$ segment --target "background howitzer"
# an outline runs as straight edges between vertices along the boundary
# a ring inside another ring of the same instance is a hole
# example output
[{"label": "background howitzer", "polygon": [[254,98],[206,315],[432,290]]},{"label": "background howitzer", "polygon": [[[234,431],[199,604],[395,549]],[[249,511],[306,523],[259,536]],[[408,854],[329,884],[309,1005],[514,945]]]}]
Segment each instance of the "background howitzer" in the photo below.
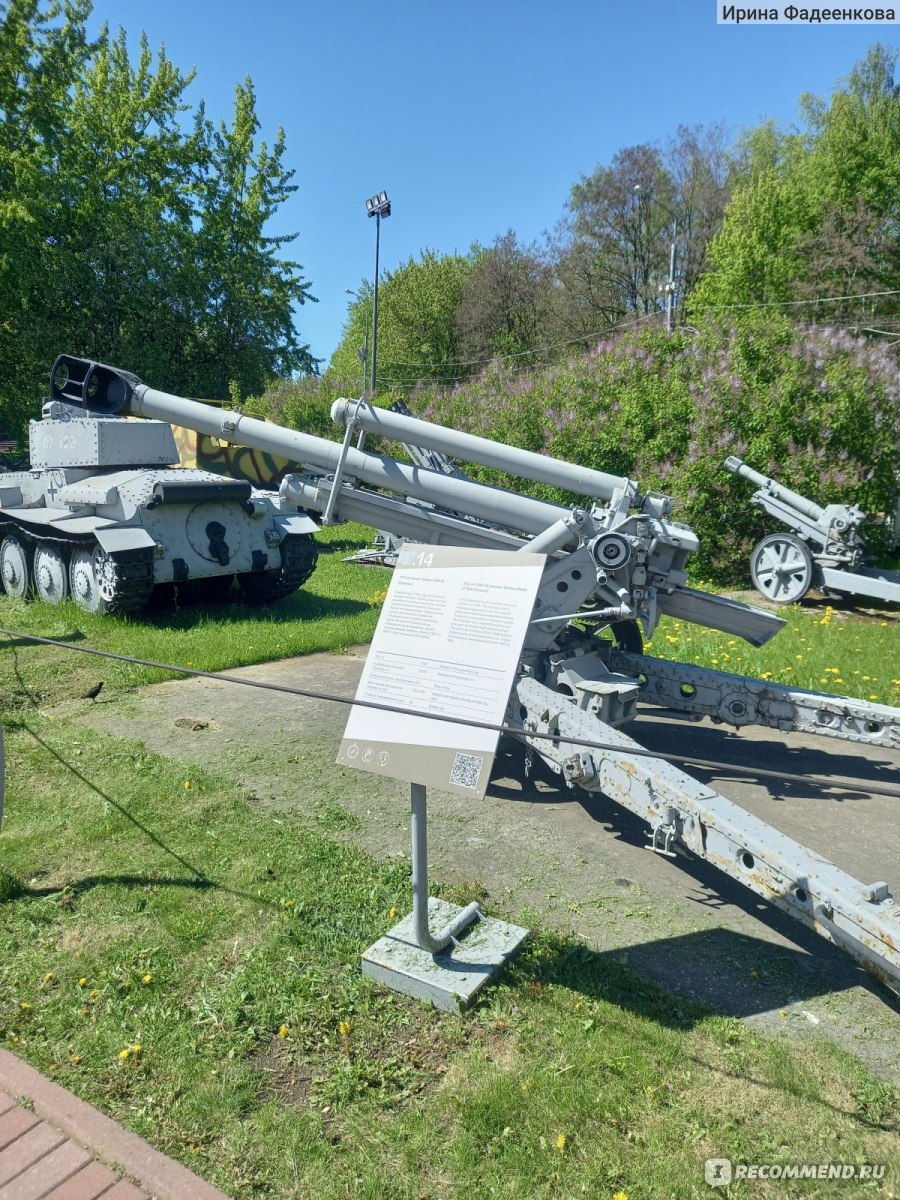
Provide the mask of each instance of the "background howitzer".
[{"label": "background howitzer", "polygon": [[[667,762],[651,756],[621,730],[635,717],[639,699],[694,720],[704,715],[737,727],[754,724],[895,748],[900,746],[900,711],[885,706],[788,687],[642,654],[641,627],[650,634],[663,614],[722,630],[761,646],[785,624],[779,616],[688,587],[685,566],[698,541],[692,530],[673,520],[667,496],[640,493],[635,481],[517,449],[353,400],[337,400],[331,414],[345,432],[341,444],[154,390],[125,370],[61,355],[52,372],[53,399],[107,420],[123,413],[182,425],[222,440],[283,456],[303,466],[280,484],[280,503],[321,513],[323,525],[351,519],[417,542],[544,553],[547,560],[505,719],[512,737],[538,756],[568,785],[609,796],[650,824],[649,849],[669,855],[685,850],[711,863],[852,954],[870,972],[900,991],[900,913],[885,882],[863,883]],[[563,489],[585,500],[570,508],[481,483],[415,462],[409,464],[362,447],[373,435]],[[809,521],[816,506],[802,500]]]},{"label": "background howitzer", "polygon": [[780,603],[798,602],[811,588],[827,593],[859,595],[887,601],[900,602],[900,573],[867,566],[866,546],[858,531],[867,517],[857,506],[833,504],[821,506],[750,467],[737,457],[731,456],[724,463],[727,470],[758,485],[750,501],[785,524],[793,532],[766,535],[752,550],[750,565],[753,584],[763,596]]}]

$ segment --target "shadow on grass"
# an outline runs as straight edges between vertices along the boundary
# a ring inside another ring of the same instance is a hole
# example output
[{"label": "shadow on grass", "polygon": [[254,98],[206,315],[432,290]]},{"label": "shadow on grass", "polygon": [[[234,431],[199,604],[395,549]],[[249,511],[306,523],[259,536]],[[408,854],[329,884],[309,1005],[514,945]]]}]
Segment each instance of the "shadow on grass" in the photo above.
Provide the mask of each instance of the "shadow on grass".
[{"label": "shadow on grass", "polygon": [[563,985],[590,998],[606,1000],[671,1028],[689,1028],[712,1013],[744,1019],[855,986],[866,987],[891,1004],[891,994],[835,950],[840,976],[830,973],[827,980],[820,979],[808,952],[784,947],[727,928],[715,928],[641,942],[607,951],[598,951],[558,934],[543,940],[539,953],[525,955],[516,970],[526,969],[531,979]]},{"label": "shadow on grass", "polygon": [[[685,1033],[718,1015],[744,1018],[772,1007],[761,1003],[749,992],[731,988],[730,1003],[723,1005],[717,992],[715,1007],[694,996],[678,995],[678,986],[688,975],[696,988],[699,970],[718,982],[723,960],[746,964],[763,961],[770,946],[746,935],[720,929],[662,939],[611,951],[595,951],[565,935],[544,934],[506,969],[510,981],[535,993],[547,985],[562,986],[588,999],[608,1003],[666,1028]],[[730,1071],[687,1053],[684,1062],[693,1061],[720,1076],[809,1100],[809,1091],[785,1082],[776,1083],[743,1070]],[[895,1101],[891,1100],[880,1109],[842,1108],[820,1097],[817,1102],[868,1127],[893,1131],[896,1126]],[[771,1000],[780,995],[785,1004],[821,994],[822,988],[781,987],[773,980]],[[794,1008],[784,1019],[806,1022],[806,1014]],[[647,973],[661,975],[665,987],[646,977]],[[726,1029],[723,1044],[730,1041]]]},{"label": "shadow on grass", "polygon": [[33,888],[0,871],[0,902],[26,897],[43,898],[66,891],[73,895],[102,885],[131,886],[176,886],[193,888],[199,890],[215,889],[246,900],[258,908],[262,906],[277,909],[277,905],[258,896],[235,889],[208,877],[202,869],[193,865],[164,842],[156,833],[100,788],[73,764],[68,761],[30,726],[21,726],[47,753],[98,797],[113,808],[155,845],[191,874],[188,878],[125,874],[88,876],[81,880],[42,888]]},{"label": "shadow on grass", "polygon": [[345,599],[337,599],[304,589],[273,604],[264,606],[231,602],[215,603],[186,596],[178,597],[154,594],[151,604],[137,620],[132,619],[129,623],[154,628],[189,630],[212,621],[217,624],[241,623],[253,618],[264,619],[267,625],[275,625],[316,620],[328,617],[348,617],[368,611],[372,606],[367,602]]}]

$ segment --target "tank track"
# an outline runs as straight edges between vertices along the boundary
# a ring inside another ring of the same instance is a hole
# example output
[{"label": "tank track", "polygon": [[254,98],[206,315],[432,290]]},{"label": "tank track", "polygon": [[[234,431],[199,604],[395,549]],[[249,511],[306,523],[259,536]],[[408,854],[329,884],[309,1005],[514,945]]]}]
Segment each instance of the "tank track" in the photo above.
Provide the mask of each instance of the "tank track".
[{"label": "tank track", "polygon": [[[103,605],[101,611],[115,615],[135,615],[144,609],[154,588],[153,550],[149,548],[126,551],[122,554],[107,556],[112,566],[111,578],[113,585],[113,594]],[[99,544],[94,539],[53,537],[38,534],[14,522],[7,521],[0,524],[0,537],[13,533],[29,551],[29,558],[33,561],[34,551],[42,545],[53,546],[69,554],[79,550],[95,550]]]},{"label": "tank track", "polygon": [[148,548],[129,551],[123,555],[109,556],[115,568],[115,589],[113,597],[103,606],[106,613],[117,615],[135,615],[144,609],[154,588],[153,550]]},{"label": "tank track", "polygon": [[319,547],[310,534],[287,534],[281,544],[281,569],[277,571],[238,574],[237,578],[245,601],[252,604],[266,604],[282,599],[299,589],[311,575],[316,565]]}]

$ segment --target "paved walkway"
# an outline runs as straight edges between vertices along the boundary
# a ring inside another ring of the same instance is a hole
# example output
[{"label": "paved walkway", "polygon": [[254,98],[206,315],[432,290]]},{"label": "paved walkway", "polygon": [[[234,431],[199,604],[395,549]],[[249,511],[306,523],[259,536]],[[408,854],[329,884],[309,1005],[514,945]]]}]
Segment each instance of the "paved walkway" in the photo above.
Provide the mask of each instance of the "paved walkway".
[{"label": "paved walkway", "polygon": [[0,1050],[0,1200],[115,1200],[228,1200],[227,1196],[158,1151],[5,1050]]}]

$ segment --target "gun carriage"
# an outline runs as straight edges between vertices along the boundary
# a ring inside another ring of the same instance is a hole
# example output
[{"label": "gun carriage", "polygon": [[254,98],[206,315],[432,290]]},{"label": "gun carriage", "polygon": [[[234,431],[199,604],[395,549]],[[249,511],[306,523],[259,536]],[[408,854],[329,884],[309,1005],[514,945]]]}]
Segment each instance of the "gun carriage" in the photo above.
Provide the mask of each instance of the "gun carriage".
[{"label": "gun carriage", "polygon": [[[507,709],[506,725],[514,738],[572,787],[604,794],[643,818],[650,827],[649,848],[668,857],[685,851],[706,860],[853,955],[870,973],[900,991],[900,912],[885,881],[861,882],[666,761],[650,756],[624,732],[641,702],[666,707],[691,720],[704,716],[738,727],[753,724],[896,749],[900,746],[900,711],[888,706],[807,691],[642,654],[641,628],[651,635],[663,613],[740,637],[759,647],[785,624],[779,616],[687,586],[685,565],[698,543],[693,530],[673,520],[668,497],[640,492],[635,481],[517,449],[353,400],[337,400],[331,414],[345,434],[340,444],[152,389],[126,370],[61,355],[52,372],[52,402],[64,406],[63,421],[77,421],[80,410],[102,425],[125,414],[185,426],[222,440],[286,457],[303,466],[280,484],[279,503],[289,510],[316,511],[325,525],[351,519],[417,542],[544,553],[547,563]],[[425,451],[495,468],[574,493],[584,501],[569,508],[470,480],[425,464]],[[365,449],[365,438],[376,435],[417,447],[424,457],[411,464]],[[88,518],[96,501],[85,500],[82,511]]]},{"label": "gun carriage", "polygon": [[812,587],[827,594],[866,596],[878,600],[900,603],[900,573],[869,567],[865,543],[858,532],[867,516],[856,506],[834,504],[823,507],[750,467],[737,457],[729,456],[724,465],[727,470],[758,485],[750,501],[785,524],[792,532],[766,535],[752,550],[750,565],[751,577],[755,588],[766,598],[779,603],[799,602]]}]

